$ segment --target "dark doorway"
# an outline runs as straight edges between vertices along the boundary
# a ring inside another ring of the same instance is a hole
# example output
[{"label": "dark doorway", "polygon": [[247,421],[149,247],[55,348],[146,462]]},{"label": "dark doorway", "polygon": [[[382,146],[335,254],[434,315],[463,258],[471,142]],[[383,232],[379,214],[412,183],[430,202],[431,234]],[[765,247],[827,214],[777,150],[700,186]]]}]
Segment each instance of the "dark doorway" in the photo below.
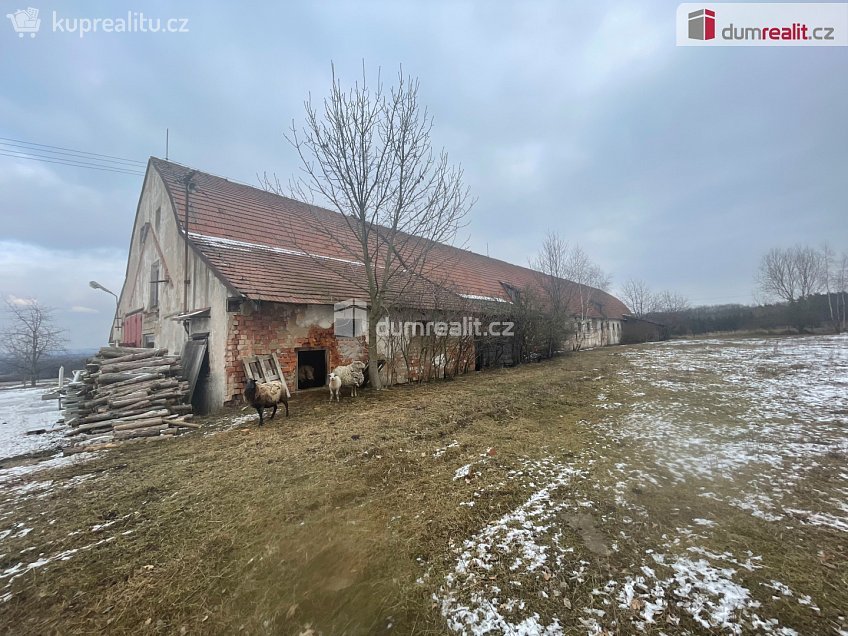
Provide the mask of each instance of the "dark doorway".
[{"label": "dark doorway", "polygon": [[321,387],[326,385],[328,375],[327,360],[327,351],[323,349],[311,349],[309,350],[302,350],[297,352],[298,360],[298,367],[297,386],[298,390]]},{"label": "dark doorway", "polygon": [[182,355],[183,376],[189,383],[189,389],[188,396],[193,408],[193,412],[202,415],[210,412],[209,393],[209,381],[210,371],[207,334],[199,334],[194,336],[185,344]]}]

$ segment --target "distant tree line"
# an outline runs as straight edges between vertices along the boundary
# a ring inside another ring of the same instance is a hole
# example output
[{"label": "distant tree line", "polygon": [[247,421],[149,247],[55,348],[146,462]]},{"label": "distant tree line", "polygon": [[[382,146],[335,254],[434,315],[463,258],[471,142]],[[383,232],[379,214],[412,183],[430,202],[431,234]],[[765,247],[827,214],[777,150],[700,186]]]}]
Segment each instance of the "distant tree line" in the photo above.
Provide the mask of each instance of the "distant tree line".
[{"label": "distant tree line", "polygon": [[840,333],[848,329],[848,253],[837,254],[827,244],[819,249],[801,245],[788,248],[776,248],[769,251],[762,257],[756,277],[755,297],[759,303],[755,305],[729,304],[691,307],[685,297],[673,292],[654,293],[643,280],[629,279],[622,287],[619,294],[635,316],[667,325],[672,335],[693,335],[717,332],[750,331],[789,331],[800,333],[825,330]]},{"label": "distant tree line", "polygon": [[[46,355],[40,360],[36,380],[56,379],[60,368],[64,367],[66,379],[70,379],[72,370],[84,368],[87,359],[95,354],[94,350],[88,353],[74,352],[54,353]],[[9,382],[32,383],[31,374],[21,370],[20,366],[13,360],[0,354],[0,382]]]},{"label": "distant tree line", "polygon": [[848,252],[843,252],[839,258],[831,247],[825,244],[821,249],[800,245],[785,249],[776,248],[763,255],[757,277],[757,291],[763,298],[781,303],[785,308],[787,324],[802,332],[809,327],[821,327],[826,323],[836,334],[846,330],[846,301],[848,297]]},{"label": "distant tree line", "polygon": [[[830,316],[830,306],[837,302],[836,294],[817,294],[793,305],[786,303],[755,305],[729,304],[693,307],[674,315],[650,314],[648,318],[669,326],[672,335],[694,335],[721,332],[747,331],[756,332],[790,332],[794,333],[818,331],[836,331]],[[799,330],[798,324],[804,324]]]}]

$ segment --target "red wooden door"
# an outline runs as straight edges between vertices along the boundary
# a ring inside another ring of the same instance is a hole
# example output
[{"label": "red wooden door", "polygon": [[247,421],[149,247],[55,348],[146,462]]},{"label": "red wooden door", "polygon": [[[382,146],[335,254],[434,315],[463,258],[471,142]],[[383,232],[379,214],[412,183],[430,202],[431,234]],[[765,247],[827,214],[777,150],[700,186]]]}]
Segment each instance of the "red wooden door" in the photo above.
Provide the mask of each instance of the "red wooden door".
[{"label": "red wooden door", "polygon": [[139,312],[125,317],[123,324],[122,345],[132,347],[140,347],[142,338],[142,314]]}]

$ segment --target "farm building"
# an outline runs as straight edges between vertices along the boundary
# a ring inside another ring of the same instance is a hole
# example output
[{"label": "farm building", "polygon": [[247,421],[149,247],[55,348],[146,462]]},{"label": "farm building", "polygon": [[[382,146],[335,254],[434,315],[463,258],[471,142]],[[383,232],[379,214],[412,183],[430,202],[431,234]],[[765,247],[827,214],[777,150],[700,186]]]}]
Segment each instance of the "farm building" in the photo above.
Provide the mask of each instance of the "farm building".
[{"label": "farm building", "polygon": [[[297,390],[324,386],[330,368],[356,360],[367,361],[366,338],[361,328],[369,307],[355,300],[362,289],[321,266],[321,260],[341,261],[315,229],[316,214],[327,224],[337,223],[339,233],[350,232],[340,214],[153,157],[148,164],[133,226],[126,273],[110,340],[132,346],[166,347],[175,354],[192,350],[199,371],[193,402],[199,411],[210,411],[241,396],[245,377],[244,361],[274,355],[290,389]],[[507,315],[518,290],[538,285],[538,274],[532,270],[450,246],[436,245],[431,257],[443,263],[444,279],[437,288],[427,280],[411,285],[405,315],[423,325],[440,309],[442,315]],[[457,372],[511,362],[512,353],[508,339],[475,339],[423,353],[410,351],[408,337],[394,338],[389,330],[380,338],[381,370],[385,382],[408,382],[437,375],[450,365]],[[584,348],[619,343],[622,317],[628,310],[616,297],[593,289],[591,308],[574,327],[576,341]],[[343,330],[334,321],[340,314],[347,317]]]},{"label": "farm building", "polygon": [[621,344],[627,344],[662,341],[669,339],[670,331],[666,325],[644,318],[631,315],[624,315],[622,321],[621,329],[622,327]]}]

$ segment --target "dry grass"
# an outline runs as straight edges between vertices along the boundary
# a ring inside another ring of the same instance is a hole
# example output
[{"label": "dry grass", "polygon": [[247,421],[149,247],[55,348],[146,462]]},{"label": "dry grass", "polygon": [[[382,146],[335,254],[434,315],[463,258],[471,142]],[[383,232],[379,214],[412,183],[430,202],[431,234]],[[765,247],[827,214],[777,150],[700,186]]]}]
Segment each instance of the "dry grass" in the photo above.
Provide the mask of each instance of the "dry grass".
[{"label": "dry grass", "polygon": [[[172,441],[138,444],[107,453],[81,466],[55,471],[49,476],[60,486],[80,471],[96,475],[69,489],[55,487],[43,496],[15,500],[9,493],[0,496],[0,528],[13,518],[34,529],[24,538],[7,538],[0,546],[0,572],[24,559],[19,550],[36,544],[30,560],[91,544],[106,535],[114,539],[24,574],[12,584],[13,597],[0,605],[0,630],[10,634],[156,634],[191,633],[299,634],[311,627],[322,634],[445,633],[445,623],[430,598],[452,565],[451,541],[460,542],[527,499],[527,488],[502,476],[528,458],[578,456],[584,449],[600,443],[592,425],[608,416],[595,399],[602,389],[612,401],[623,399],[611,370],[625,363],[613,350],[598,350],[542,364],[425,386],[398,387],[329,406],[323,394],[292,400],[292,418],[278,417],[259,430],[254,419],[239,428],[223,429],[239,410],[209,420],[211,434],[193,433]],[[630,571],[636,557],[682,522],[711,514],[723,524],[711,547],[751,546],[769,562],[769,571],[757,573],[802,588],[819,588],[824,622],[848,605],[846,552],[838,534],[811,527],[776,535],[773,525],[698,495],[695,485],[641,486],[629,495],[649,512],[650,522],[626,523],[610,489],[609,468],[634,454],[628,441],[605,448],[571,495],[597,502],[592,516],[563,518],[563,526],[576,547],[574,558],[592,561],[591,581],[579,587],[559,579],[527,581],[528,599],[544,615],[563,612],[563,597],[576,608],[593,606],[592,586]],[[453,479],[456,469],[490,451],[473,483]],[[790,624],[807,624],[788,602],[781,616]],[[475,490],[482,493],[473,508],[460,506]],[[115,522],[102,532],[91,532],[92,524]],[[557,590],[547,599],[537,598],[540,589]],[[621,544],[618,553],[605,549],[616,539]],[[617,537],[626,527],[628,539]]]}]

